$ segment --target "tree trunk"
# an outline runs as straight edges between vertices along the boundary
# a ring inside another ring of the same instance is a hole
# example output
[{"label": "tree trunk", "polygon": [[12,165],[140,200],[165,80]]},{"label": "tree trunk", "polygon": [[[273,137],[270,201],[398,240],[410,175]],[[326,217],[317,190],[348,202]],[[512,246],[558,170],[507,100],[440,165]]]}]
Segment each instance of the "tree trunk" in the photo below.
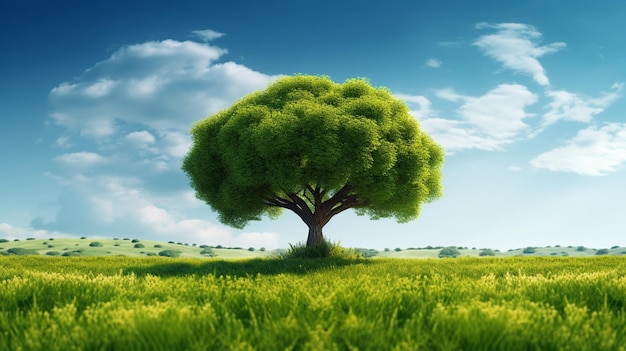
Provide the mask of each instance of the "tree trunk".
[{"label": "tree trunk", "polygon": [[324,240],[322,230],[323,226],[321,224],[317,223],[313,222],[315,223],[308,224],[309,228],[308,237],[306,245],[308,247],[321,243]]}]

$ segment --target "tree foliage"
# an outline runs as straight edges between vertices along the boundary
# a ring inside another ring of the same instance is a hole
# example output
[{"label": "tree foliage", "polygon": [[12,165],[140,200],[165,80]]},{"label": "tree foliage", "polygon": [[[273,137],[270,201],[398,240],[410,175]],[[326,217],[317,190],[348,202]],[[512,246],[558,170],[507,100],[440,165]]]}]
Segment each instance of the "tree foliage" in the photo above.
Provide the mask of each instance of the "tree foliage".
[{"label": "tree foliage", "polygon": [[241,229],[251,220],[258,220],[265,214],[275,219],[284,208],[294,211],[309,227],[309,245],[323,241],[321,229],[333,216],[349,208],[374,219],[394,217],[401,223],[417,218],[423,203],[435,200],[441,196],[441,172],[444,156],[443,149],[421,130],[404,102],[383,88],[375,88],[363,79],[350,79],[340,85],[327,77],[309,76],[293,76],[277,80],[264,90],[252,93],[212,116],[195,124],[192,130],[193,146],[183,161],[183,169],[189,176],[196,195],[218,213],[221,222]]}]

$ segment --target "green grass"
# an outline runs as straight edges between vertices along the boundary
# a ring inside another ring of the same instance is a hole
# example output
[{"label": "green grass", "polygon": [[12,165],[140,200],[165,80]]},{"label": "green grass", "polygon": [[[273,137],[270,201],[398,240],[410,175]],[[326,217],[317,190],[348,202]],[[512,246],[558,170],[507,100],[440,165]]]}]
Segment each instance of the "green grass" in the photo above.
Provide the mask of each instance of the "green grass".
[{"label": "green grass", "polygon": [[356,260],[334,259],[285,260],[264,258],[248,259],[196,259],[190,258],[1,256],[0,264],[0,350],[364,350],[626,350],[626,257],[612,256],[582,258],[566,257],[536,257],[429,259],[364,259]]}]

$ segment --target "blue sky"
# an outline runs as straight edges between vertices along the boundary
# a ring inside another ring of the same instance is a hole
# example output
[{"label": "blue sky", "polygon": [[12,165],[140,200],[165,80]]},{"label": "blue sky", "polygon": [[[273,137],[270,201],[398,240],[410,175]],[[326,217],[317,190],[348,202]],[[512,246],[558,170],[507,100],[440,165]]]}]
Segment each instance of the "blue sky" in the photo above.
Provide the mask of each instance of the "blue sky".
[{"label": "blue sky", "polygon": [[325,236],[346,246],[375,248],[450,245],[504,249],[529,246],[578,245],[600,248],[626,244],[626,104],[623,91],[626,78],[626,46],[624,42],[626,4],[622,1],[536,1],[369,1],[159,2],[7,1],[0,3],[0,119],[0,238],[81,236],[126,237],[216,245],[277,248],[306,240],[306,227],[294,214],[286,213],[279,219],[252,223],[242,231],[222,226],[208,206],[195,199],[179,164],[190,144],[188,132],[193,122],[213,114],[249,92],[263,88],[274,78],[295,73],[328,75],[338,83],[352,77],[368,77],[374,86],[384,86],[406,101],[423,129],[446,149],[443,198],[425,206],[418,220],[405,224],[342,213],[325,226]]}]

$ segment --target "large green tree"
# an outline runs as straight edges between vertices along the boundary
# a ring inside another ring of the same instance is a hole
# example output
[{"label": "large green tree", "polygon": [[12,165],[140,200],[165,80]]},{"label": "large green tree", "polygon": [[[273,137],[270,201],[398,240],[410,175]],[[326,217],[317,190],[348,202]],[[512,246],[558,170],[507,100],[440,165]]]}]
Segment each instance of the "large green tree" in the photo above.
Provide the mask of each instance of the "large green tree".
[{"label": "large green tree", "polygon": [[222,223],[241,229],[251,220],[258,220],[265,214],[275,219],[285,208],[295,212],[309,228],[307,246],[324,241],[322,228],[336,215],[352,207],[359,214],[368,214],[372,219],[394,217],[401,223],[418,217],[422,203],[440,198],[444,150],[421,130],[404,102],[394,96],[386,89],[373,87],[365,79],[350,79],[341,84],[335,83],[328,77],[297,75],[276,80],[264,90],[252,93],[212,116],[195,124],[192,130],[193,146],[184,159],[182,168],[189,176],[197,197],[203,200],[217,212]]}]

